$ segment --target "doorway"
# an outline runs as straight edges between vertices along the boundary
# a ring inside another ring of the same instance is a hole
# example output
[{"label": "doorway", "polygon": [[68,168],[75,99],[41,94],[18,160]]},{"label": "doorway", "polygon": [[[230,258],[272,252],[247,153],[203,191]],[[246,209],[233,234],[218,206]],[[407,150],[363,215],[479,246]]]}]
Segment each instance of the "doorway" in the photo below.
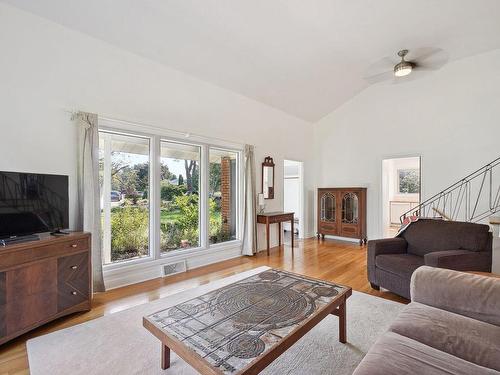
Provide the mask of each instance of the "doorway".
[{"label": "doorway", "polygon": [[[303,195],[303,163],[299,161],[288,160],[284,160],[283,200],[283,207],[285,212],[294,212],[294,239],[303,238],[304,234]],[[291,224],[288,222],[283,223],[284,237],[284,243],[291,243]]]},{"label": "doorway", "polygon": [[384,237],[394,237],[401,225],[400,216],[419,205],[421,196],[421,156],[413,156],[411,157],[403,157],[384,159],[382,162],[382,225]]}]

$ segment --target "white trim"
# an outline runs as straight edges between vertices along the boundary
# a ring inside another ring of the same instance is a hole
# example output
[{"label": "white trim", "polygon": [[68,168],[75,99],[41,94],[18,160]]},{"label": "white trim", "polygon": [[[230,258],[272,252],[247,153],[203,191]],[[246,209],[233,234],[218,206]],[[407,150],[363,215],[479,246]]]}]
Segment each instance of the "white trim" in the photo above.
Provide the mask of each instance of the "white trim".
[{"label": "white trim", "polygon": [[186,255],[174,257],[165,257],[139,265],[135,265],[130,267],[124,267],[111,270],[104,270],[104,277],[107,290],[113,289],[157,278],[162,277],[162,265],[180,261],[186,261],[188,270],[230,259],[241,257],[241,246],[238,245],[219,249],[220,250],[208,249],[202,250],[194,256],[188,256]]},{"label": "white trim", "polygon": [[325,238],[337,240],[349,242],[358,243],[359,245],[360,240],[356,238],[342,237],[341,236],[325,235]]},{"label": "white trim", "polygon": [[110,213],[111,209],[110,205],[111,205],[110,199],[111,195],[111,166],[110,155],[111,153],[109,135],[105,134],[103,138],[104,148],[103,173],[103,191],[100,195],[100,200],[102,195],[103,208],[102,206],[104,227],[102,232],[103,236],[102,241],[103,263],[106,264],[111,261],[111,218]]},{"label": "white trim", "polygon": [[392,154],[382,155],[379,161],[380,171],[379,169],[380,176],[379,180],[380,186],[379,184],[380,191],[378,199],[378,209],[380,214],[378,222],[379,228],[379,233],[378,238],[384,238],[385,225],[384,218],[384,207],[385,203],[384,190],[384,161],[393,159],[414,158],[419,158],[419,162],[420,180],[419,185],[420,189],[419,198],[419,205],[423,200],[424,193],[423,176],[423,165],[424,155],[419,153],[402,153],[398,154]]},{"label": "white trim", "polygon": [[[298,238],[301,239],[308,238],[310,235],[305,233],[305,200],[306,192],[305,188],[304,171],[304,162],[299,160],[284,158],[283,161],[283,183],[282,206],[284,209],[284,196],[285,198],[284,189],[284,180],[288,178],[297,178],[299,181],[299,212],[300,210],[298,229],[299,233]],[[286,160],[287,161],[298,163],[299,172],[298,175],[289,176],[285,176],[285,164]]]},{"label": "white trim", "polygon": [[161,161],[159,156],[161,155],[161,145],[159,136],[156,135],[151,138],[150,145],[150,172],[150,184],[149,188],[150,194],[149,198],[150,220],[150,243],[151,249],[150,253],[155,260],[161,257],[161,238],[160,230],[154,230],[154,228],[160,228],[161,220],[161,189],[160,185],[161,179]]},{"label": "white trim", "polygon": [[106,128],[113,129],[116,131],[125,132],[129,131],[135,134],[142,131],[146,136],[157,135],[183,143],[194,143],[201,146],[202,144],[238,150],[244,150],[244,144],[213,137],[209,137],[155,126],[122,120],[103,117],[99,117],[99,128],[105,130]]},{"label": "white trim", "polygon": [[[200,222],[200,235],[201,245],[204,249],[209,247],[209,222],[210,218],[209,205],[209,199],[203,199],[199,200],[200,204],[200,218],[202,219]],[[210,167],[209,154],[209,147],[205,145],[202,145],[201,150],[200,177],[200,191],[203,196],[207,197],[209,192],[209,171]]]}]

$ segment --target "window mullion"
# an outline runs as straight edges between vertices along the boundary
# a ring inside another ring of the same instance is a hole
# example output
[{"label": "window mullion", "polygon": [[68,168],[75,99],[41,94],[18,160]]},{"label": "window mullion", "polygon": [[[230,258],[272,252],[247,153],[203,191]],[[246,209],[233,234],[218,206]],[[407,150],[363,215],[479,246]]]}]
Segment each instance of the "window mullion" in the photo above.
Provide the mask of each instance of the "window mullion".
[{"label": "window mullion", "polygon": [[150,236],[151,256],[155,259],[159,259],[161,256],[160,241],[161,209],[160,205],[161,201],[161,189],[160,184],[161,180],[160,145],[160,136],[154,136],[151,138],[150,151],[150,161],[151,165],[150,184]]},{"label": "window mullion", "polygon": [[111,263],[111,204],[110,200],[111,194],[111,142],[109,134],[102,134],[104,144],[103,155],[103,193],[102,191],[103,202],[103,260],[105,264]]},{"label": "window mullion", "polygon": [[209,201],[208,197],[209,191],[208,187],[209,171],[209,148],[205,144],[202,148],[200,175],[201,181],[200,192],[199,196],[200,196],[200,232],[201,248],[208,248],[209,244]]}]

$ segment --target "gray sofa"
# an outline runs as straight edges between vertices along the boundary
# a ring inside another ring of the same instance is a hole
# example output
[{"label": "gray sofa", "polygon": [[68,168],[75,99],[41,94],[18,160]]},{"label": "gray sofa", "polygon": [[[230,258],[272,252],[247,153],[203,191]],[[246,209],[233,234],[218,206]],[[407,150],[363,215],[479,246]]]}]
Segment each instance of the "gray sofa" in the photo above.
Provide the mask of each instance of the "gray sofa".
[{"label": "gray sofa", "polygon": [[354,375],[400,375],[411,374],[442,375],[446,374],[473,375],[500,375],[500,278],[481,276],[444,269],[422,266],[415,271],[411,279],[411,302],[395,319],[389,329],[372,347],[354,372]]},{"label": "gray sofa", "polygon": [[479,271],[490,272],[492,261],[492,235],[487,225],[462,222],[427,219],[419,219],[408,227],[399,237],[379,240],[372,240],[368,242],[367,268],[369,281],[374,289],[382,287],[408,299],[410,298],[410,278],[415,269],[423,265],[465,271]]}]

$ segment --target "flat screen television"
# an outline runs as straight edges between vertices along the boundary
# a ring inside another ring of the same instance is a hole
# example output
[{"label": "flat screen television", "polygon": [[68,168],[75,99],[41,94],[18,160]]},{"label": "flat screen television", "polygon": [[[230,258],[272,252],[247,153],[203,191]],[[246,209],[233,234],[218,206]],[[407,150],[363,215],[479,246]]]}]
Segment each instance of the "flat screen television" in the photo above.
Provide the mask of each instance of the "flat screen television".
[{"label": "flat screen television", "polygon": [[11,172],[0,172],[0,239],[23,236],[45,232],[52,232],[63,229],[68,229],[69,223],[68,176]]}]

